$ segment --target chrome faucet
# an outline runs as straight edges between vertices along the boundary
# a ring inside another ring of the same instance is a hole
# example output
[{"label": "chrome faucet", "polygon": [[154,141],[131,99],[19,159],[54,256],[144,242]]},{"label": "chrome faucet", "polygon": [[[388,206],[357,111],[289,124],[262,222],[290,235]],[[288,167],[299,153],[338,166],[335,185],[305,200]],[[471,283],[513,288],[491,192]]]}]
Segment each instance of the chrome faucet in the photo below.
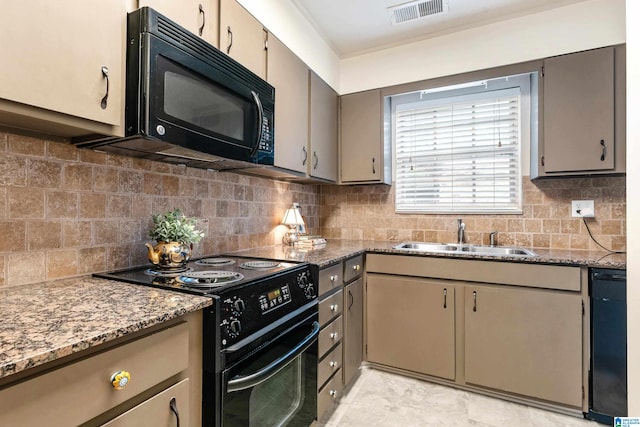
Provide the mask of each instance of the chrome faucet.
[{"label": "chrome faucet", "polygon": [[496,245],[497,236],[498,232],[496,231],[492,231],[489,235],[490,245],[491,247],[495,247]]},{"label": "chrome faucet", "polygon": [[458,236],[458,244],[462,245],[464,242],[465,224],[461,221],[463,220],[459,218],[458,220],[457,218],[458,226],[457,234]]}]

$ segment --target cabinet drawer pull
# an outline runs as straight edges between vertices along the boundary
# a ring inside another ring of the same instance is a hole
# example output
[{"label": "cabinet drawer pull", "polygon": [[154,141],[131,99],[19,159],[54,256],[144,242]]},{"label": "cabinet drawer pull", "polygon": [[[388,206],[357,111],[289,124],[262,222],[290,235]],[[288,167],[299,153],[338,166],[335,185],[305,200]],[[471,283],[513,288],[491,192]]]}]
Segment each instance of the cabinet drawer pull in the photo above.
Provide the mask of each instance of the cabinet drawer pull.
[{"label": "cabinet drawer pull", "polygon": [[306,163],[308,159],[308,155],[306,147],[302,147],[302,153],[303,155],[302,160],[302,164],[303,166],[307,164]]},{"label": "cabinet drawer pull", "polygon": [[603,161],[605,160],[606,156],[606,149],[605,142],[604,140],[600,140],[600,144],[602,148],[602,150],[600,160]]},{"label": "cabinet drawer pull", "polygon": [[337,304],[333,304],[330,306],[330,310],[333,312],[337,312],[339,309],[339,305]]},{"label": "cabinet drawer pull", "polygon": [[177,406],[176,399],[175,397],[172,397],[169,404],[171,411],[175,414],[176,418],[176,426],[179,427],[180,427],[180,420]]},{"label": "cabinet drawer pull", "polygon": [[314,162],[313,167],[313,169],[316,170],[318,166],[319,160],[317,153],[314,150],[313,155]]},{"label": "cabinet drawer pull", "polygon": [[375,164],[375,158],[372,158],[372,172],[375,176],[376,171]]},{"label": "cabinet drawer pull", "polygon": [[205,12],[203,7],[202,4],[199,4],[199,14],[203,15],[202,16],[202,25],[200,26],[198,31],[200,36],[202,36],[205,25]]},{"label": "cabinet drawer pull", "polygon": [[477,310],[477,291],[473,291],[473,312],[476,312]]},{"label": "cabinet drawer pull", "polygon": [[114,389],[118,390],[122,390],[127,386],[131,379],[130,373],[126,371],[118,371],[111,375],[110,381]]},{"label": "cabinet drawer pull", "polygon": [[330,339],[334,341],[336,341],[338,338],[338,333],[336,332],[332,332],[330,335]]},{"label": "cabinet drawer pull", "polygon": [[350,289],[349,288],[348,293],[350,300],[348,307],[349,312],[350,311],[354,303],[354,299],[353,294],[352,294]]},{"label": "cabinet drawer pull", "polygon": [[358,271],[360,271],[360,266],[361,265],[357,264],[353,266],[353,270],[357,272]]},{"label": "cabinet drawer pull", "polygon": [[333,390],[333,389],[329,391],[329,395],[335,399],[337,396],[337,390]]},{"label": "cabinet drawer pull", "polygon": [[106,92],[102,99],[101,100],[101,108],[106,110],[107,106],[107,102],[109,94],[109,77],[108,75],[109,71],[107,66],[103,66],[102,65],[101,70],[103,76],[106,80]]},{"label": "cabinet drawer pull", "polygon": [[228,43],[226,51],[227,54],[229,54],[232,47],[233,41],[233,34],[230,26],[229,25],[227,29],[228,33]]},{"label": "cabinet drawer pull", "polygon": [[330,281],[332,282],[336,282],[338,280],[338,276],[337,275],[334,275],[330,276]]},{"label": "cabinet drawer pull", "polygon": [[444,288],[443,295],[444,293],[444,303],[443,308],[446,309],[447,307],[447,288]]},{"label": "cabinet drawer pull", "polygon": [[331,361],[329,364],[329,366],[333,368],[337,367],[338,363],[335,361]]}]

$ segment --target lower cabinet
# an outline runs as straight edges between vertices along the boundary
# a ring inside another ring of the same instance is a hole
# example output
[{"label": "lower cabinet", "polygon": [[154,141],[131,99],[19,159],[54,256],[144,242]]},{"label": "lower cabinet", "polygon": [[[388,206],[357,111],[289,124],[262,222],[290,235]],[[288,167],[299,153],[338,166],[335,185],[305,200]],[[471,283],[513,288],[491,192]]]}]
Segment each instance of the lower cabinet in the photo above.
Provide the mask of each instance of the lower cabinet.
[{"label": "lower cabinet", "polygon": [[363,279],[361,278],[345,286],[344,292],[344,312],[343,316],[344,320],[344,342],[343,346],[344,350],[343,365],[343,384],[348,385],[354,377],[363,360]]},{"label": "lower cabinet", "polygon": [[392,367],[452,380],[455,379],[455,319],[453,286],[444,282],[418,278],[411,278],[389,275],[367,274],[367,351],[368,361]]},{"label": "lower cabinet", "polygon": [[126,426],[136,425],[173,426],[178,425],[178,419],[183,426],[200,424],[201,398],[201,380],[196,374],[201,372],[201,338],[191,339],[201,333],[202,313],[190,313],[188,319],[124,342],[46,371],[0,389],[0,426],[45,426],[95,425]]},{"label": "lower cabinet", "polygon": [[582,302],[580,294],[538,289],[465,285],[464,357],[465,363],[464,377],[467,384],[473,384],[576,407],[582,404]]},{"label": "lower cabinet", "polygon": [[447,382],[476,391],[483,391],[546,406],[550,405],[572,410],[584,410],[588,401],[586,386],[588,323],[584,318],[583,306],[586,296],[586,269],[580,267],[383,255],[367,256],[366,294],[366,361],[382,367],[389,367]]}]

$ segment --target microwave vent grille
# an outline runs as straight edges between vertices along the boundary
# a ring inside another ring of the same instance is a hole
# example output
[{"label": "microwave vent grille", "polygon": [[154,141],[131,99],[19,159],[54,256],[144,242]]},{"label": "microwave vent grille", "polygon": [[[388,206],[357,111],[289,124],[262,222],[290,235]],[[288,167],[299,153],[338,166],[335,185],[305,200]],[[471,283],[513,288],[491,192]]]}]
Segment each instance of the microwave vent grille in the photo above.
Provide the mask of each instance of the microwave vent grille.
[{"label": "microwave vent grille", "polygon": [[197,56],[202,60],[216,64],[217,69],[224,68],[224,71],[235,79],[240,79],[250,83],[252,86],[257,88],[261,95],[271,99],[274,95],[274,88],[262,79],[256,79],[255,74],[205,41],[194,35],[164,16],[157,14],[157,30],[159,34],[172,43],[178,44],[191,54]]}]

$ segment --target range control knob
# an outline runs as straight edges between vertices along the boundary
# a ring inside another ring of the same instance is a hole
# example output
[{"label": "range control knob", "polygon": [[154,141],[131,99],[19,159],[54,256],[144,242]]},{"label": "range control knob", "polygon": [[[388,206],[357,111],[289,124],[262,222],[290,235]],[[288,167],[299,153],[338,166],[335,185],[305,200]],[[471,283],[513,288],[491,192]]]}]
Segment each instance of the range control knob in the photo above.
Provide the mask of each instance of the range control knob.
[{"label": "range control knob", "polygon": [[305,289],[305,296],[308,298],[306,299],[311,299],[315,297],[316,295],[315,289],[313,284],[311,283],[310,285],[309,283]]},{"label": "range control knob", "polygon": [[238,314],[242,313],[245,309],[245,304],[243,300],[242,299],[238,299],[233,302],[233,307],[237,313]]},{"label": "range control knob", "polygon": [[299,287],[304,289],[307,285],[309,283],[309,279],[307,275],[307,272],[304,272],[298,275],[297,280]]},{"label": "range control knob", "polygon": [[229,330],[231,334],[232,335],[236,336],[240,333],[241,329],[241,324],[239,320],[232,320],[229,325]]}]

